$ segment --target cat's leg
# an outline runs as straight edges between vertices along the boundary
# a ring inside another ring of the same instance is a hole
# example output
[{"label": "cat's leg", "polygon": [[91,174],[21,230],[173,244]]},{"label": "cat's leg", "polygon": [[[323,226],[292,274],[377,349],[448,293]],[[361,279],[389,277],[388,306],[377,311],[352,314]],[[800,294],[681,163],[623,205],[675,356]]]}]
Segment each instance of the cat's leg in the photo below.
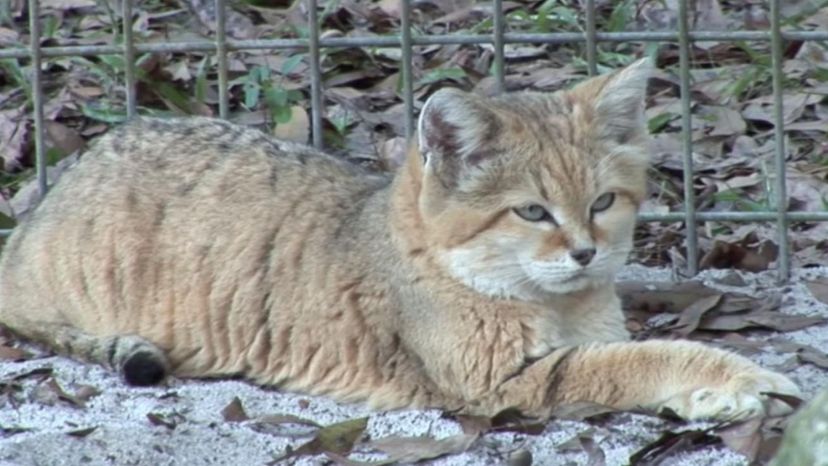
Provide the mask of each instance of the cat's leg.
[{"label": "cat's leg", "polygon": [[60,354],[90,362],[97,363],[120,372],[128,384],[139,386],[153,385],[162,381],[169,372],[169,362],[162,350],[142,337],[135,335],[96,336],[85,332],[66,324],[37,322],[29,321],[15,326],[12,331],[28,339],[46,346]]},{"label": "cat's leg", "polygon": [[764,369],[742,356],[689,341],[661,341],[596,344],[558,350],[529,366],[499,386],[485,404],[494,409],[515,406],[530,414],[545,415],[557,405],[580,401],[595,402],[623,410],[640,408],[655,411],[668,407],[685,419],[736,419],[789,412],[792,408],[780,400],[767,397],[768,392],[799,396],[800,390],[791,380],[780,374]]}]

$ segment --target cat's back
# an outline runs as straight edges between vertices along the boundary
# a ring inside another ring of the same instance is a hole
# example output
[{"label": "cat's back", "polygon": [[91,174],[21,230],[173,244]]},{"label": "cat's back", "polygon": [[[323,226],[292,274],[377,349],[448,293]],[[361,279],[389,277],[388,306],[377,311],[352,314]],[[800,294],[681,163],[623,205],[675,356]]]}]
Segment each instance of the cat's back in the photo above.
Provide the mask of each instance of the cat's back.
[{"label": "cat's back", "polygon": [[179,119],[140,118],[112,130],[93,145],[75,169],[58,184],[51,198],[62,198],[62,192],[77,186],[93,185],[99,193],[101,188],[137,195],[141,194],[171,202],[177,198],[198,197],[199,203],[212,202],[211,194],[226,200],[242,194],[249,200],[260,196],[275,206],[296,194],[294,187],[311,185],[332,189],[338,195],[350,190],[358,191],[382,182],[379,177],[366,176],[362,170],[348,162],[315,150],[305,145],[274,139],[257,130],[211,118],[191,117]]},{"label": "cat's back", "polygon": [[[290,265],[299,253],[311,258],[325,256],[318,249],[327,247],[330,231],[336,231],[359,200],[389,183],[385,177],[367,174],[360,167],[300,144],[275,140],[256,130],[209,118],[165,119],[141,118],[117,128],[100,138],[75,166],[66,172],[32,214],[17,228],[4,249],[0,270],[0,307],[0,313],[34,308],[57,309],[56,302],[67,308],[135,308],[165,300],[183,305],[205,289],[238,289],[246,279],[254,287],[269,268]],[[15,296],[25,296],[28,300],[17,304]],[[303,262],[315,267],[312,259]]]}]

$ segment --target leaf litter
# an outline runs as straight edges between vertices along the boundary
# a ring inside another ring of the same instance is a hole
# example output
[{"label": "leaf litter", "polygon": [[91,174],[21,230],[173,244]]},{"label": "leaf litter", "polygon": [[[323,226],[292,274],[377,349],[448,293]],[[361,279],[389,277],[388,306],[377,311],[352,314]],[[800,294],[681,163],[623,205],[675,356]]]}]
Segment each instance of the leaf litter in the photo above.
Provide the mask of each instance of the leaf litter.
[{"label": "leaf litter", "polygon": [[[695,43],[691,51],[694,99],[692,137],[696,147],[693,185],[700,208],[715,211],[772,209],[773,118],[767,43],[749,43],[736,46],[710,41]],[[825,318],[781,313],[778,296],[753,297],[709,288],[697,282],[658,284],[642,282],[619,285],[631,330],[637,338],[691,338],[754,353],[766,348],[791,356],[793,363],[828,369],[828,355],[818,347],[767,336],[824,324]],[[398,168],[405,153],[399,54],[397,49],[326,50],[322,63],[327,111],[323,117],[324,139],[332,151],[385,171]],[[87,141],[123,119],[125,95],[117,83],[124,66],[117,60],[60,58],[45,66],[48,151],[53,169],[49,180],[53,182]],[[787,74],[797,84],[785,94],[784,114],[787,132],[789,205],[797,209],[824,210],[828,161],[826,53],[792,39],[783,58]],[[491,418],[454,416],[464,433],[444,438],[416,437],[361,441],[365,428],[362,419],[326,427],[290,413],[249,417],[238,397],[222,410],[223,419],[276,435],[287,425],[318,432],[313,440],[292,450],[291,456],[323,454],[344,460],[353,448],[371,444],[391,457],[425,460],[433,452],[456,453],[477,445],[476,440],[496,433],[539,434],[549,424],[524,419],[507,411]],[[257,125],[279,136],[304,143],[310,140],[307,65],[301,54],[288,56],[258,51],[230,52],[231,119]],[[203,52],[139,55],[139,108],[144,114],[217,114],[218,79],[216,63]],[[24,84],[30,65],[25,59],[0,62],[0,141],[4,147],[0,194],[13,205],[7,215],[22,216],[39,200],[32,193],[33,125]],[[645,209],[662,213],[679,209],[684,205],[675,48],[663,47],[654,51],[661,70],[651,84],[648,115],[658,149],[654,159],[652,195]],[[413,62],[416,108],[437,88],[453,85],[490,94],[493,89],[491,45],[419,45]],[[721,222],[699,226],[702,269],[735,269],[756,272],[775,268],[778,248],[775,230],[767,226]],[[586,75],[577,49],[567,45],[507,45],[505,88],[549,91],[562,88]],[[175,9],[157,3],[135,6],[134,31],[139,42],[213,39],[216,19],[212,1],[181,0]],[[55,0],[41,3],[45,14],[60,15],[59,33],[49,38],[50,45],[116,44],[118,26],[97,1]],[[229,36],[236,38],[298,37],[305,18],[300,2],[234,3],[228,12]],[[320,13],[322,28],[330,36],[368,36],[392,33],[399,27],[400,13],[396,1],[364,2],[345,1],[328,4]],[[415,2],[412,20],[421,33],[490,32],[490,5],[471,1]],[[753,425],[665,434],[660,444],[636,458],[642,460],[718,441],[757,459],[775,437],[756,441],[760,429]],[[610,30],[674,30],[676,2],[597,2],[600,27]],[[686,259],[683,223],[644,224],[637,227],[635,260],[646,265],[675,265]],[[565,19],[582,14],[577,4],[562,2],[554,14],[538,14],[547,2],[504,2],[509,32],[580,31],[578,25]],[[767,30],[767,5],[753,3],[740,10],[733,2],[695,1],[694,28]],[[45,366],[5,377],[0,384],[15,393],[28,381],[36,381],[44,397],[82,409],[98,390],[78,385],[74,394],[66,392]],[[828,232],[819,222],[792,223],[790,233],[794,266],[828,265]],[[12,2],[9,24],[0,25],[0,38],[4,45],[23,46],[29,41],[22,2]],[[610,408],[582,404],[558,408],[554,418],[600,423],[616,416]],[[824,7],[785,11],[792,27],[810,31],[828,26],[828,9]],[[634,44],[600,44],[599,55],[601,70],[621,65],[643,50]],[[601,444],[587,433],[576,441],[592,464],[602,464]],[[147,421],[171,430],[186,420],[180,413],[149,412]],[[19,362],[31,358],[26,349],[0,342],[0,360]],[[828,280],[807,283],[815,297],[828,303]],[[80,438],[93,432],[89,427],[74,431]]]}]

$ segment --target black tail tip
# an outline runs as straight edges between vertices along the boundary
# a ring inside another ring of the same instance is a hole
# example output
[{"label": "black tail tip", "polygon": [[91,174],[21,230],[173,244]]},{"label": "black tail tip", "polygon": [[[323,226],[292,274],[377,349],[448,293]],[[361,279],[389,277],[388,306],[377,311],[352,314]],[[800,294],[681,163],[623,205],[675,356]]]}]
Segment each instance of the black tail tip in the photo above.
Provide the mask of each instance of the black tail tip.
[{"label": "black tail tip", "polygon": [[166,370],[164,364],[160,361],[156,355],[148,352],[137,352],[130,356],[123,366],[123,374],[126,381],[129,385],[138,386],[149,386],[158,384],[166,377]]}]

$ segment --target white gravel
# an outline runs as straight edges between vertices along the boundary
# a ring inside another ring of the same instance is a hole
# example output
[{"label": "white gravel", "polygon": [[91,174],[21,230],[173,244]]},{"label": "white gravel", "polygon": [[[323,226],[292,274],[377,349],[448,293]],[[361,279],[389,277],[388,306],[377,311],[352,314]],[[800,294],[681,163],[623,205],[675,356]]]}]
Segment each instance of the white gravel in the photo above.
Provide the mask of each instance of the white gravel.
[{"label": "white gravel", "polygon": [[[291,446],[296,447],[311,439],[295,426],[292,431],[257,428],[255,421],[225,422],[220,411],[237,396],[251,418],[269,414],[291,414],[326,424],[369,415],[367,434],[374,439],[391,435],[445,437],[462,432],[455,422],[441,418],[438,411],[407,411],[372,413],[359,406],[337,404],[327,399],[282,393],[237,381],[170,380],[165,387],[139,388],[126,387],[117,376],[99,367],[78,363],[62,357],[42,357],[18,363],[0,361],[0,465],[217,465],[258,465],[270,462]],[[587,455],[579,451],[561,452],[558,446],[588,430],[605,453],[607,465],[626,465],[631,454],[658,437],[665,424],[651,416],[622,414],[601,425],[570,421],[550,422],[542,435],[532,436],[507,433],[490,434],[478,441],[470,452],[441,459],[434,464],[449,465],[504,464],[513,450],[526,447],[532,454],[535,465],[581,465],[587,463]],[[75,393],[80,385],[91,385],[102,391],[81,408],[59,400],[44,400],[42,380],[24,379],[22,391],[11,393],[1,383],[16,374],[43,367],[51,367],[59,384],[69,393]],[[828,277],[828,268],[797,271],[791,284],[784,287],[783,312],[828,316],[828,306],[815,300],[803,283],[807,279]],[[679,466],[716,465],[748,465],[744,458],[719,446],[676,455],[669,464]],[[734,272],[708,271],[700,276],[710,286],[755,294],[779,288],[773,273],[741,274],[748,286],[735,288],[718,285],[716,281]],[[808,397],[828,384],[828,371],[802,364],[788,374],[801,384]],[[788,339],[828,351],[828,325],[783,334]],[[620,278],[628,280],[670,281],[670,271],[629,265]],[[149,412],[171,417],[178,421],[174,429],[151,423],[146,416]],[[782,363],[791,356],[761,353],[753,357],[764,366]],[[96,426],[92,433],[79,439],[66,433]],[[292,464],[321,464],[324,458],[300,458]]]}]

